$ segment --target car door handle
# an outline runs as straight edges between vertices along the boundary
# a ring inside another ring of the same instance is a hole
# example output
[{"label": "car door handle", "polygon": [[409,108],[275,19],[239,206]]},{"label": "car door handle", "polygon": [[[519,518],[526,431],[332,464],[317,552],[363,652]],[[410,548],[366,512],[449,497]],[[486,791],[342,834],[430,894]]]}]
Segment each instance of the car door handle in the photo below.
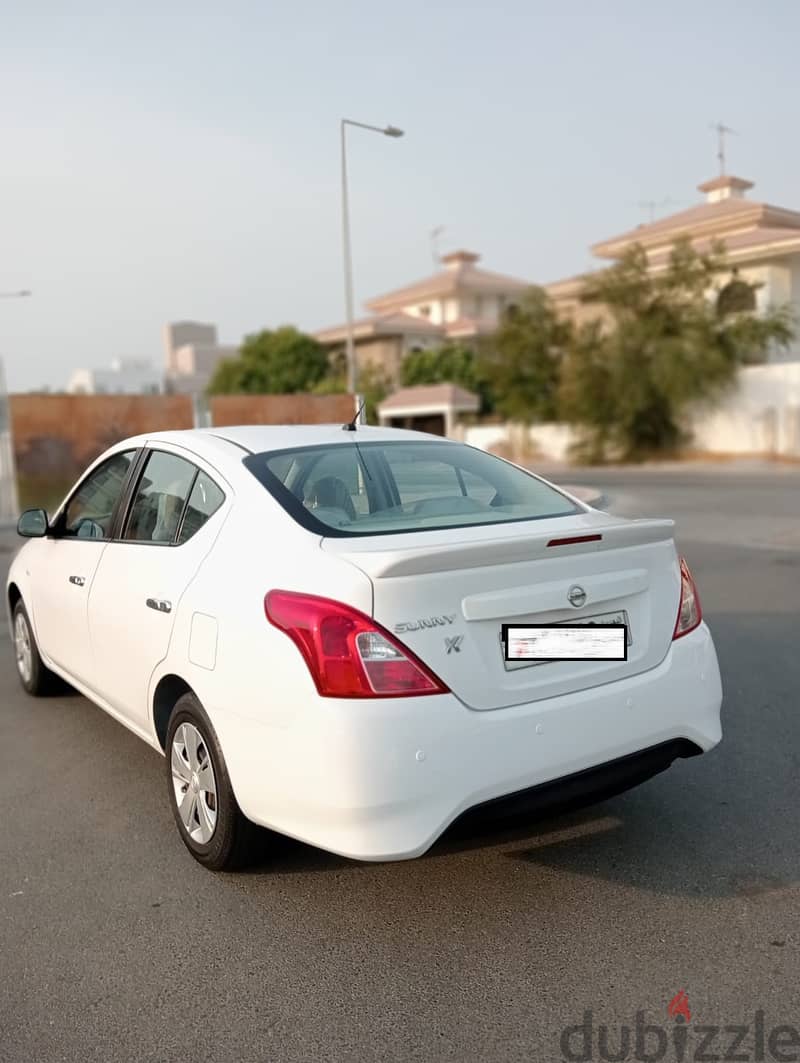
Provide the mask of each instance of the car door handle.
[{"label": "car door handle", "polygon": [[164,613],[170,613],[172,608],[171,602],[164,600],[152,598],[146,598],[146,604],[148,608]]},{"label": "car door handle", "polygon": [[73,575],[69,577],[69,582],[74,585],[82,588],[85,584],[85,577]]}]

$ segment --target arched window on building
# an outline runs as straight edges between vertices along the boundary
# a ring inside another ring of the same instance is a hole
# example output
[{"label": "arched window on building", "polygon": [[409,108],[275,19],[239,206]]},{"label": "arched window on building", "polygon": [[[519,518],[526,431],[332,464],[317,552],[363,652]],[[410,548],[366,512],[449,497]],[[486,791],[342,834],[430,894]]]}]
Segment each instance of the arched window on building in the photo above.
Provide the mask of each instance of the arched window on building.
[{"label": "arched window on building", "polygon": [[757,311],[756,288],[739,277],[738,270],[734,268],[732,278],[720,291],[717,297],[716,306],[717,314],[721,317],[736,313]]}]

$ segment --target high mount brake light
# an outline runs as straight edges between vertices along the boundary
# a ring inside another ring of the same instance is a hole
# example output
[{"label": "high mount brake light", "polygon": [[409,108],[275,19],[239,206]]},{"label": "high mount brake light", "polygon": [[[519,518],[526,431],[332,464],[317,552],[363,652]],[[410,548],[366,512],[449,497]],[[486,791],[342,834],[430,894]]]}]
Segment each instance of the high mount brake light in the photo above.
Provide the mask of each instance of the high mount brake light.
[{"label": "high mount brake light", "polygon": [[287,634],[297,646],[321,695],[326,697],[361,698],[395,697],[447,693],[448,689],[413,653],[367,615],[343,603],[318,596],[273,589],[266,596],[264,602],[265,614],[270,623]]},{"label": "high mount brake light", "polygon": [[602,540],[602,534],[589,534],[585,535],[552,539],[547,543],[547,547],[557,547],[598,541]]},{"label": "high mount brake light", "polygon": [[673,640],[683,636],[697,628],[702,620],[702,610],[699,597],[695,583],[685,559],[680,557],[681,592],[679,608],[673,635]]}]

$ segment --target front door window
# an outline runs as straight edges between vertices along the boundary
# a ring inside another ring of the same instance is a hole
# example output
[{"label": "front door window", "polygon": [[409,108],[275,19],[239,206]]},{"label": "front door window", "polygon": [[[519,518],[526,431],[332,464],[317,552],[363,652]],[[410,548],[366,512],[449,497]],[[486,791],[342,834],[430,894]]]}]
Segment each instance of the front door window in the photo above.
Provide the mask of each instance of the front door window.
[{"label": "front door window", "polygon": [[74,493],[65,507],[62,533],[64,537],[106,539],[110,537],[112,520],[129,471],[137,452],[130,450],[112,456],[92,471]]}]

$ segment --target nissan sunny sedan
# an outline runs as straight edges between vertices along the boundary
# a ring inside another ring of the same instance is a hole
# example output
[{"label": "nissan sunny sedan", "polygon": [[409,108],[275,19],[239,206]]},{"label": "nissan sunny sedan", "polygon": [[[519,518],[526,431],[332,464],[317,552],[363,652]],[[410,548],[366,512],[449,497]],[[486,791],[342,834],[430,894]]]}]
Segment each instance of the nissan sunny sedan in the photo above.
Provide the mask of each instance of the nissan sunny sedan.
[{"label": "nissan sunny sedan", "polygon": [[[720,740],[721,683],[715,651],[690,571],[675,549],[671,520],[625,520],[591,508],[536,475],[472,447],[416,432],[360,426],[319,425],[222,428],[162,433],[130,439],[111,448],[91,466],[54,515],[32,509],[21,516],[18,531],[28,540],[14,559],[6,586],[18,676],[30,695],[41,695],[60,676],[164,755],[168,796],[182,841],[197,860],[212,870],[241,866],[251,853],[255,824],[361,861],[420,856],[461,813],[505,798],[544,804],[558,795],[608,795],[646,779],[678,758],[708,751]],[[504,650],[504,627],[625,624],[624,660],[509,660]]]}]

